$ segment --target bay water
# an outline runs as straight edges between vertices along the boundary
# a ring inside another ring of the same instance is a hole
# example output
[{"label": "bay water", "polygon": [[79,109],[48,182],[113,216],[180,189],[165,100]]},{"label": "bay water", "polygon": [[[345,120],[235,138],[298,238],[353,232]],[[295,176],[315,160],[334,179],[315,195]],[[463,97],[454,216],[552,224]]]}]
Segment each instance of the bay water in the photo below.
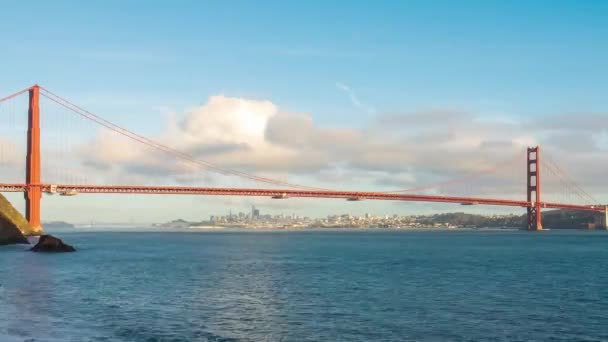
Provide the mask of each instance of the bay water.
[{"label": "bay water", "polygon": [[56,235],[79,250],[75,253],[43,254],[28,252],[26,246],[0,246],[0,341],[472,341],[608,341],[608,233],[603,231],[459,231],[407,230],[214,231],[142,229],[94,230],[77,229],[57,231]]}]

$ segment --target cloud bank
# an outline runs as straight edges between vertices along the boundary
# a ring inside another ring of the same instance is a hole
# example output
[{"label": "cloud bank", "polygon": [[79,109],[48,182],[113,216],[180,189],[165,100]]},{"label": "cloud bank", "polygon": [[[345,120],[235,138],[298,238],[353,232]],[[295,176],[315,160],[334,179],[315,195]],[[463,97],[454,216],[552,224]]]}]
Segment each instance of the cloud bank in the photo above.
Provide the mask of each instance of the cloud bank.
[{"label": "cloud bank", "polygon": [[[512,179],[524,183],[524,147],[542,144],[544,150],[579,180],[590,192],[605,193],[607,188],[601,178],[608,168],[608,136],[603,116],[598,114],[578,114],[575,121],[571,115],[557,115],[519,121],[493,120],[482,113],[474,113],[447,108],[378,115],[363,130],[345,127],[320,127],[310,114],[283,110],[271,101],[219,96],[211,96],[204,104],[176,114],[167,122],[165,131],[154,139],[200,159],[223,167],[315,186],[339,189],[383,191],[416,187],[421,184],[442,181],[489,169],[518,155]],[[92,172],[105,173],[105,183],[110,177],[124,182],[252,186],[256,185],[210,172],[201,172],[199,167],[136,144],[111,132],[100,130],[93,141],[79,150]],[[523,196],[519,185],[511,186],[496,178],[488,177],[488,188],[517,197]],[[454,191],[466,192],[465,188],[437,190],[443,193]]]}]

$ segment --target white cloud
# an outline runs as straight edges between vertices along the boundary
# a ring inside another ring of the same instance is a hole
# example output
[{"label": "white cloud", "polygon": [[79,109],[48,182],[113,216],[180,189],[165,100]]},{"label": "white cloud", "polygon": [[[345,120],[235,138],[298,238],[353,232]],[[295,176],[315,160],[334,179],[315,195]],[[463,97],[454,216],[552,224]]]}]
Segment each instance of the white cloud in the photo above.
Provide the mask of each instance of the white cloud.
[{"label": "white cloud", "polygon": [[16,166],[23,163],[24,159],[18,152],[22,152],[20,150],[25,148],[18,148],[16,144],[7,139],[0,137],[0,162],[1,166],[15,167]]},{"label": "white cloud", "polygon": [[[529,127],[540,127],[529,123],[489,120],[482,115],[449,109],[438,109],[377,117],[364,129],[319,127],[310,114],[283,111],[270,101],[220,96],[212,96],[206,103],[171,117],[164,132],[154,140],[219,166],[316,187],[357,190],[389,190],[415,188],[420,185],[457,178],[489,169],[506,160],[514,159],[512,166],[500,169],[500,176],[486,176],[463,185],[442,185],[435,193],[476,195],[482,190],[492,195],[521,197],[525,180],[523,162],[525,147],[542,143],[544,150],[559,161],[572,163],[563,167],[581,178],[583,185],[597,187],[600,194],[607,191],[599,173],[608,167],[608,160],[601,148],[589,149],[586,145],[604,140],[604,133],[580,132],[581,126],[568,133],[567,125],[554,123],[547,129],[534,130]],[[104,182],[111,183],[112,178],[125,182],[167,183],[224,186],[265,186],[206,171],[199,167],[136,144],[114,134],[100,132],[93,143],[82,149],[92,173],[104,174]],[[575,134],[590,134],[589,139],[577,139]]]}]

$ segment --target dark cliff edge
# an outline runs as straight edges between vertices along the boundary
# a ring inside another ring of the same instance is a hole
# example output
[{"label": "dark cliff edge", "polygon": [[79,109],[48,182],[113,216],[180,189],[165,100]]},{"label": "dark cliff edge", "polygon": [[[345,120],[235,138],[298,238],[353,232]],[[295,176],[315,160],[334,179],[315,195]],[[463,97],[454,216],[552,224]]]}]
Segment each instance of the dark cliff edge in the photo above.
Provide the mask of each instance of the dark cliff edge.
[{"label": "dark cliff edge", "polygon": [[27,221],[23,215],[19,211],[15,209],[11,203],[0,193],[0,224],[4,227],[9,227],[1,230],[9,229],[8,232],[11,232],[11,227],[19,230],[23,236],[36,236],[42,234],[42,229],[38,228],[38,229],[33,228]]},{"label": "dark cliff edge", "polygon": [[5,222],[0,218],[0,245],[23,244],[29,244],[27,238],[23,235],[19,229],[9,223]]},{"label": "dark cliff edge", "polygon": [[10,203],[1,193],[0,196],[0,245],[19,244],[29,244],[29,243],[23,232],[31,232],[33,231],[28,223],[25,219]]}]

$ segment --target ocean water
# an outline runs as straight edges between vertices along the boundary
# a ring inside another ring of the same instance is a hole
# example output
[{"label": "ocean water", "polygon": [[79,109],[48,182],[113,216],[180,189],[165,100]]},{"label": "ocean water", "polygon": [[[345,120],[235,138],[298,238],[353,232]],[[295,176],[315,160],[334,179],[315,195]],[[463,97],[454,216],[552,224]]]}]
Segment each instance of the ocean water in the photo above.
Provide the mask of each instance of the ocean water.
[{"label": "ocean water", "polygon": [[533,233],[513,231],[278,231],[271,232],[167,231],[62,231],[58,236],[79,249],[78,253],[49,255],[26,252],[24,246],[0,247],[0,341],[597,341],[608,340],[608,232],[552,231]]}]

